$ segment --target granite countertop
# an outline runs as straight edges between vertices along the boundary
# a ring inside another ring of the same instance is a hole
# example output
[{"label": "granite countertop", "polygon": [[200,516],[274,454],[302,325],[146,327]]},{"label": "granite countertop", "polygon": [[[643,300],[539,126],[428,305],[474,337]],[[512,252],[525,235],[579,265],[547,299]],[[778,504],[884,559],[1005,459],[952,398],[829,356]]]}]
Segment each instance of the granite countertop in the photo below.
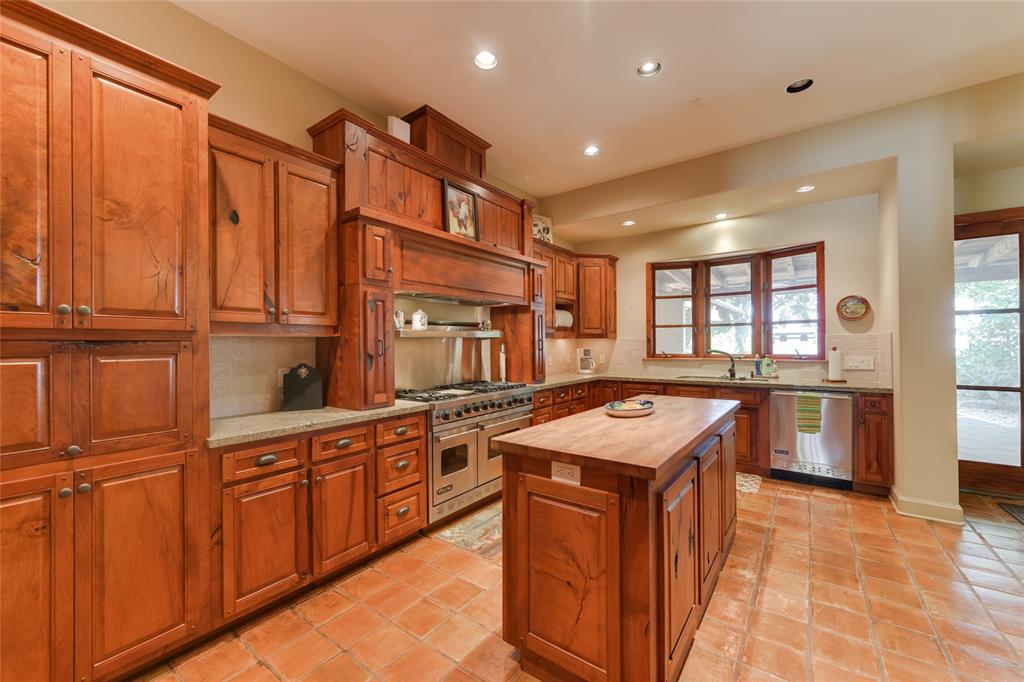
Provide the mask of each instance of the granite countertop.
[{"label": "granite countertop", "polygon": [[207,447],[213,449],[324,429],[428,410],[428,404],[396,399],[395,406],[361,411],[327,407],[316,410],[265,413],[210,419],[210,437],[206,440]]},{"label": "granite countertop", "polygon": [[540,390],[599,380],[628,381],[643,383],[663,383],[683,385],[713,385],[793,390],[811,390],[833,392],[866,393],[889,394],[893,392],[891,388],[869,383],[851,381],[841,384],[830,383],[819,380],[801,380],[797,381],[780,379],[760,380],[722,378],[715,376],[682,378],[620,374],[594,374],[590,375],[570,374],[549,376],[544,383],[532,385],[535,389]]}]

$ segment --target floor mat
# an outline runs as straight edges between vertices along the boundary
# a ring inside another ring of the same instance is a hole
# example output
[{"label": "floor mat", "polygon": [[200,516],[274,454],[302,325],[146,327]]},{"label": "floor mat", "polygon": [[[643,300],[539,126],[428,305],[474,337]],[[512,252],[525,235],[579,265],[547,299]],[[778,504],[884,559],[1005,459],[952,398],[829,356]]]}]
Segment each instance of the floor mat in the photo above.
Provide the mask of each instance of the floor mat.
[{"label": "floor mat", "polygon": [[437,532],[433,537],[475,553],[485,558],[492,559],[500,554],[502,546],[502,504],[498,502],[483,509]]},{"label": "floor mat", "polygon": [[757,475],[742,473],[736,473],[736,486],[738,492],[749,493],[755,494],[759,491],[761,484],[761,477]]},{"label": "floor mat", "polygon": [[1000,507],[1016,519],[1019,523],[1024,524],[1024,505],[1004,503],[998,503],[999,508]]}]

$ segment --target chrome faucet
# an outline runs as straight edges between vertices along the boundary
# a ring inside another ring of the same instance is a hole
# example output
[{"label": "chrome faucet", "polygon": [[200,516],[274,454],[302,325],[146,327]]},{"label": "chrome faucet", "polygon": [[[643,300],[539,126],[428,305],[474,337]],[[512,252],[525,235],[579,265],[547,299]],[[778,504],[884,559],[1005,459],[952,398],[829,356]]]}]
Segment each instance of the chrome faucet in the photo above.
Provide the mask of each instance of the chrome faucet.
[{"label": "chrome faucet", "polygon": [[730,360],[730,366],[728,372],[728,377],[731,379],[736,379],[736,372],[735,357],[731,354],[725,351],[713,349],[708,350],[708,354],[721,354],[727,356]]}]

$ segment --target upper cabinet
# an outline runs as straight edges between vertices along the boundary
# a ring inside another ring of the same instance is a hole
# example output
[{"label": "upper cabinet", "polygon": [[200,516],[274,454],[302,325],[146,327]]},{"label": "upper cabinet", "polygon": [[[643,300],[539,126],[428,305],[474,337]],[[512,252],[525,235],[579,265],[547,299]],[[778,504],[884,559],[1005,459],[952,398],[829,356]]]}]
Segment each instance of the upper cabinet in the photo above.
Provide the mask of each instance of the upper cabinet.
[{"label": "upper cabinet", "polygon": [[486,151],[491,145],[463,127],[429,106],[425,105],[419,109],[404,116],[403,120],[410,124],[410,142],[415,146],[481,179],[486,176]]},{"label": "upper cabinet", "polygon": [[337,163],[290,146],[217,117],[210,117],[211,320],[217,323],[239,323],[265,325],[254,329],[270,332],[308,331],[322,335],[336,326],[338,311]]},{"label": "upper cabinet", "polygon": [[577,265],[578,279],[578,335],[589,337],[614,337],[616,333],[616,267],[614,258],[603,256],[587,256],[579,258]]},{"label": "upper cabinet", "polygon": [[200,250],[206,193],[200,182],[205,164],[199,149],[206,118],[206,98],[216,90],[216,85],[126,45],[97,40],[76,23],[31,3],[5,3],[1,35],[4,78],[0,84],[0,128],[4,141],[0,169],[5,190],[0,198],[3,227],[0,248],[0,326],[5,328],[188,331],[195,329]]},{"label": "upper cabinet", "polygon": [[577,266],[576,259],[573,255],[562,252],[557,252],[554,254],[555,264],[554,289],[555,299],[572,300],[576,300],[577,284]]}]

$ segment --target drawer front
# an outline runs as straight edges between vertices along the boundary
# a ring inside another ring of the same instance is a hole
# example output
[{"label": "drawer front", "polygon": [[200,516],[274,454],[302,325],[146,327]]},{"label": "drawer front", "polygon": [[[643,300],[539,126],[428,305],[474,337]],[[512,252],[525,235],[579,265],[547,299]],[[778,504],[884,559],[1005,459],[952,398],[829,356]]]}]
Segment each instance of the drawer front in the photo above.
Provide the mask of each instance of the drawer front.
[{"label": "drawer front", "polygon": [[423,461],[425,449],[425,441],[421,440],[404,443],[379,450],[376,456],[376,469],[377,495],[383,495],[401,489],[413,484],[419,483],[422,479],[424,466]]},{"label": "drawer front", "polygon": [[570,414],[577,414],[586,411],[588,407],[586,398],[585,397],[581,399],[575,399],[571,402],[570,407]]},{"label": "drawer front", "polygon": [[569,416],[571,413],[571,403],[563,403],[554,407],[552,411],[552,419],[557,420]]},{"label": "drawer front", "polygon": [[553,409],[549,407],[533,411],[531,417],[533,426],[543,424],[552,421],[553,417]]},{"label": "drawer front", "polygon": [[654,394],[659,395],[664,393],[664,386],[659,384],[635,383],[622,383],[622,398],[626,399],[640,395],[647,394]]},{"label": "drawer front", "polygon": [[553,389],[553,403],[556,404],[567,403],[571,401],[573,396],[572,388],[571,386],[561,387],[562,388]]},{"label": "drawer front", "polygon": [[860,403],[861,409],[867,412],[874,412],[883,413],[888,412],[885,397],[881,396],[860,396]]},{"label": "drawer front", "polygon": [[579,384],[571,387],[572,400],[582,399],[586,399],[588,395],[588,384]]},{"label": "drawer front", "polygon": [[378,423],[376,427],[376,443],[379,447],[423,437],[425,433],[425,421],[422,414],[394,418]]},{"label": "drawer front", "polygon": [[392,493],[379,499],[377,503],[378,509],[378,540],[381,545],[388,544],[415,532],[425,526],[426,515],[425,490],[424,486],[420,485],[409,489]]},{"label": "drawer front", "polygon": [[319,436],[313,441],[313,461],[320,461],[343,455],[359,454],[370,450],[373,446],[373,426],[368,424],[348,428]]},{"label": "drawer front", "polygon": [[670,396],[685,397],[702,398],[709,399],[713,397],[713,392],[711,388],[691,386],[675,386],[671,385],[666,387],[665,393]]},{"label": "drawer front", "polygon": [[554,392],[551,390],[544,390],[535,392],[533,401],[536,408],[543,408],[550,407],[553,402],[554,396]]},{"label": "drawer front", "polygon": [[299,441],[293,440],[243,449],[224,454],[222,460],[222,481],[226,483],[253,478],[271,473],[289,470],[300,466],[303,460]]},{"label": "drawer front", "polygon": [[736,400],[740,402],[744,405],[753,406],[759,405],[762,401],[763,392],[756,389],[716,388],[714,391],[714,397],[719,399],[732,400]]}]

